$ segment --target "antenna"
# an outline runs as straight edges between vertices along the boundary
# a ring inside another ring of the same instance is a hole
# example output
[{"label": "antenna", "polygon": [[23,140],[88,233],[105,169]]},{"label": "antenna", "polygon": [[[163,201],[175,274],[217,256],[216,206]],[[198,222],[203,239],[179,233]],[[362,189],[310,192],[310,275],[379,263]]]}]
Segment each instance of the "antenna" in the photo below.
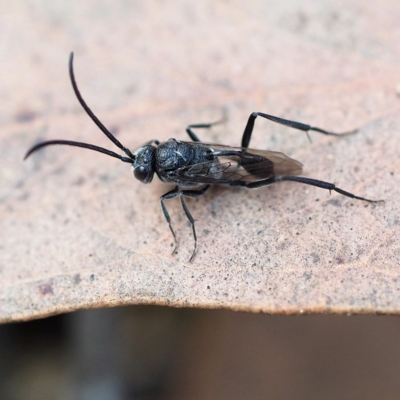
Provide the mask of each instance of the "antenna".
[{"label": "antenna", "polygon": [[103,153],[112,157],[117,158],[124,162],[134,163],[135,157],[130,150],[123,146],[109,130],[105,127],[88,106],[82,97],[79,91],[75,78],[73,68],[73,52],[71,52],[69,60],[69,74],[74,92],[80,104],[92,120],[99,128],[115,145],[126,153],[129,157],[124,157],[114,152],[101,147],[90,144],[79,142],[64,140],[53,140],[42,142],[29,149],[24,158],[24,160],[29,157],[32,153],[41,148],[50,145],[67,145],[85,148]]}]

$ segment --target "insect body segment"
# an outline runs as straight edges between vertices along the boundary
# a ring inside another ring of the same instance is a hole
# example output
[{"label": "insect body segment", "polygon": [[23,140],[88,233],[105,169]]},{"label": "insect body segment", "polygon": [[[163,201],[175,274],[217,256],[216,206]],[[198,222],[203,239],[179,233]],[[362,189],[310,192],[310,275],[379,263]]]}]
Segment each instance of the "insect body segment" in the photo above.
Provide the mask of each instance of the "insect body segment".
[{"label": "insect body segment", "polygon": [[155,170],[154,166],[155,164],[155,154],[157,149],[151,145],[145,145],[136,151],[133,156],[134,157],[132,167],[135,178],[144,183],[149,183],[152,181]]},{"label": "insect body segment", "polygon": [[164,182],[175,182],[185,186],[193,186],[193,182],[188,184],[183,181],[178,183],[180,173],[195,165],[200,165],[214,160],[214,156],[212,150],[204,146],[198,145],[193,147],[192,143],[179,141],[175,139],[170,139],[167,141],[160,144],[156,151],[156,163],[155,165],[156,171],[160,179]]},{"label": "insect body segment", "polygon": [[197,236],[195,228],[195,221],[188,208],[185,201],[186,196],[194,198],[204,195],[212,184],[222,184],[230,186],[240,186],[245,188],[254,189],[263,187],[279,181],[289,181],[301,183],[337,192],[348,197],[373,203],[381,201],[363,198],[338,188],[333,183],[297,176],[302,173],[302,164],[280,152],[251,149],[249,147],[255,121],[258,116],[286,126],[306,132],[313,131],[332,136],[345,136],[356,132],[335,133],[297,122],[284,119],[258,112],[254,112],[250,115],[242,137],[241,147],[233,147],[202,142],[192,129],[210,128],[223,121],[205,124],[192,124],[187,127],[186,131],[192,142],[180,141],[172,138],[162,143],[156,140],[150,141],[133,153],[121,144],[109,130],[104,126],[87,105],[80,94],[75,80],[73,68],[73,53],[71,53],[69,63],[69,73],[73,89],[78,100],[88,115],[104,134],[120,149],[124,152],[125,156],[95,145],[79,142],[64,140],[52,140],[40,143],[28,150],[25,159],[38,149],[50,145],[66,145],[80,147],[96,151],[121,160],[131,164],[135,178],[144,183],[151,183],[155,173],[161,181],[175,183],[175,188],[160,197],[160,204],[164,215],[174,239],[174,254],[177,246],[176,236],[171,224],[171,220],[164,201],[179,196],[182,207],[191,225],[194,239],[194,248],[190,261],[194,258],[197,247]]}]

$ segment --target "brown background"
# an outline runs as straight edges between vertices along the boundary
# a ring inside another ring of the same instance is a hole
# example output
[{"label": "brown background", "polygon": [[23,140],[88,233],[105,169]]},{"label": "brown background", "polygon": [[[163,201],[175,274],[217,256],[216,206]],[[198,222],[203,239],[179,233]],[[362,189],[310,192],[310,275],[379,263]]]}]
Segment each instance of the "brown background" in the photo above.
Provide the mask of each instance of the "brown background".
[{"label": "brown background", "polygon": [[[244,6],[241,2],[197,3],[130,2],[72,3],[66,7],[58,3],[18,2],[2,11],[2,97],[1,196],[1,260],[0,317],[3,321],[21,319],[85,307],[143,303],[215,307],[283,313],[316,312],[400,312],[399,259],[399,195],[398,153],[400,141],[398,89],[400,78],[397,13],[399,6],[394,1],[391,8],[371,3],[290,2],[281,4],[255,1]],[[75,67],[78,84],[89,105],[126,146],[134,150],[149,139],[187,138],[183,128],[188,124],[219,119],[226,108],[228,124],[200,134],[203,140],[238,146],[249,113],[258,110],[338,131],[361,127],[358,135],[340,139],[313,134],[311,145],[304,134],[266,121],[257,121],[252,147],[282,151],[304,163],[304,175],[337,183],[344,189],[369,198],[386,199],[386,204],[372,205],[296,183],[282,183],[257,191],[216,188],[188,205],[198,222],[199,250],[194,263],[188,263],[194,241],[178,199],[167,201],[180,244],[177,256],[170,256],[172,239],[157,199],[170,188],[157,180],[146,186],[135,180],[127,165],[87,150],[51,147],[21,162],[27,148],[40,140],[59,138],[84,141],[113,149],[113,145],[86,116],[73,95],[67,73],[68,52],[75,50]]]},{"label": "brown background", "polygon": [[[0,320],[4,322],[29,319],[85,308],[135,304],[150,304],[260,311],[271,313],[400,313],[399,241],[400,57],[399,2],[305,1],[138,2],[109,1],[63,2],[22,1],[0,5],[1,106],[0,111]],[[182,366],[176,382],[184,398],[223,398],[264,397],[267,392],[296,397],[338,398],[338,392],[364,396],[396,393],[395,381],[398,319],[367,318],[347,320],[324,317],[283,319],[210,311],[194,313],[197,317],[177,353]],[[360,126],[359,134],[338,140],[313,133],[311,145],[304,134],[264,121],[257,121],[251,147],[281,151],[305,164],[304,176],[326,180],[361,196],[386,199],[383,205],[373,206],[319,189],[287,182],[257,191],[214,188],[201,199],[187,202],[197,221],[199,251],[193,263],[188,262],[194,241],[178,200],[167,202],[180,244],[177,256],[170,256],[172,239],[157,199],[170,188],[157,180],[146,186],[135,180],[127,165],[100,154],[66,147],[48,148],[22,162],[25,151],[37,141],[59,138],[84,141],[116,150],[87,117],[72,94],[67,73],[68,52],[75,51],[75,75],[84,98],[107,127],[132,151],[148,140],[187,139],[184,129],[187,124],[216,120],[227,110],[227,124],[198,134],[206,141],[238,146],[249,112],[261,111],[340,132]],[[163,310],[169,315],[181,315],[182,310]],[[327,360],[336,360],[338,367],[332,369]],[[343,342],[351,337],[347,352]],[[277,371],[278,378],[264,371]],[[305,345],[298,336],[309,338]]]}]

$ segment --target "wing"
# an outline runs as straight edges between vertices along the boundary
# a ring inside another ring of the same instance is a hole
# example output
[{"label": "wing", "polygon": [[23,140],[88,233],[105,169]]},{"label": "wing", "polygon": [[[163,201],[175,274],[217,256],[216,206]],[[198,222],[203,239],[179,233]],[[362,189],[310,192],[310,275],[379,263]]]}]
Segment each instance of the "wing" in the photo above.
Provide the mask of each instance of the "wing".
[{"label": "wing", "polygon": [[177,169],[168,173],[169,177],[174,181],[186,184],[218,184],[243,185],[279,175],[299,175],[302,171],[302,164],[280,152],[263,150],[247,149],[200,142],[185,142],[185,144],[192,146],[198,151],[204,151],[204,148],[210,149],[214,155],[212,159],[201,162],[197,162]]}]

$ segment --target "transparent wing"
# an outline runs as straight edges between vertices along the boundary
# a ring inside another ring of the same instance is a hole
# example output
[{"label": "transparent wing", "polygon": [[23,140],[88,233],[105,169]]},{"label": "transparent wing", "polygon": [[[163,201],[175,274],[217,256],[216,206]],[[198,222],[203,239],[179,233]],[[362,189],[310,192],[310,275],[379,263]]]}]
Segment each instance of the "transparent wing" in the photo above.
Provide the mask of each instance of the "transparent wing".
[{"label": "transparent wing", "polygon": [[185,166],[170,172],[169,174],[172,179],[176,181],[210,184],[234,184],[238,185],[250,183],[280,175],[299,175],[302,171],[302,164],[280,152],[261,150],[240,148],[200,142],[184,142],[191,146],[199,146],[211,149],[215,155],[213,159],[203,162]]}]

